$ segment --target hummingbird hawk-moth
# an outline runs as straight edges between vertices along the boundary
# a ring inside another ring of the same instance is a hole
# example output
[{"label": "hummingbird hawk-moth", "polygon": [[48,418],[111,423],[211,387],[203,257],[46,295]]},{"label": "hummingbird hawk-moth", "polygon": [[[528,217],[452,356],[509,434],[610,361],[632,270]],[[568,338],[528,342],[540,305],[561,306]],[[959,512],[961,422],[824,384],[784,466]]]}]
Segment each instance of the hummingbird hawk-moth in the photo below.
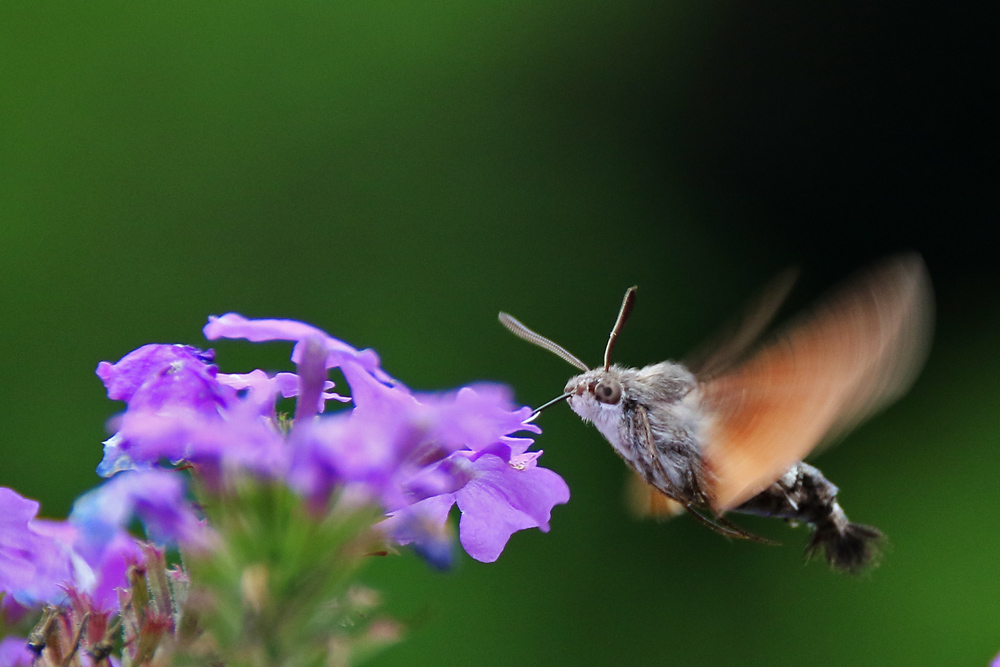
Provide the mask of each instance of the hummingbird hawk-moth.
[{"label": "hummingbird hawk-moth", "polygon": [[926,357],[932,325],[933,298],[925,266],[918,254],[891,257],[854,277],[810,310],[758,342],[790,288],[793,277],[785,273],[765,293],[734,330],[685,363],[667,361],[636,369],[611,364],[612,350],[635,302],[635,287],[628,289],[606,347],[603,365],[592,369],[559,345],[534,332],[506,313],[498,315],[502,324],[519,337],[552,352],[583,372],[567,381],[563,394],[534,412],[563,400],[586,422],[592,422],[637,476],[644,513],[667,514],[681,508],[722,535],[765,541],[732,524],[724,516],[730,512],[776,517],[813,527],[807,557],[822,551],[833,568],[854,573],[871,563],[882,535],[876,528],[849,521],[839,503],[837,487],[803,459],[901,395],[911,385]]}]

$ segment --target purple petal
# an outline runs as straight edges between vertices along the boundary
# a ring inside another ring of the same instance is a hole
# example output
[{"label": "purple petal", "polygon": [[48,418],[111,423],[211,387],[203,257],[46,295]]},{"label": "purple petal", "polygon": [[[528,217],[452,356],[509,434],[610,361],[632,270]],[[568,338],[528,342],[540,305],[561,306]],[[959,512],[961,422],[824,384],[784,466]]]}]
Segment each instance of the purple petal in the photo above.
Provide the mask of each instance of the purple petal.
[{"label": "purple petal", "polygon": [[31,667],[36,656],[28,647],[27,639],[22,637],[11,636],[0,639],[0,666],[5,667]]},{"label": "purple petal", "polygon": [[231,465],[263,473],[271,471],[279,475],[283,467],[284,447],[282,437],[269,420],[262,418],[256,405],[249,403],[236,405],[224,415],[206,415],[184,408],[162,410],[158,412],[130,411],[123,416],[116,444],[118,457],[125,455],[131,460],[148,464],[164,459],[176,462],[185,460],[204,464],[216,469]]},{"label": "purple petal", "polygon": [[[40,506],[38,502],[23,497],[7,487],[0,487],[0,554],[7,550],[14,551],[21,551],[29,549],[32,542],[31,534],[28,528],[28,524],[36,516]],[[1,578],[4,570],[0,570]]]},{"label": "purple petal", "polygon": [[96,373],[103,381],[112,400],[130,401],[137,389],[151,377],[176,364],[183,366],[194,363],[204,366],[212,363],[215,354],[210,350],[204,352],[193,347],[182,345],[148,344],[133,351],[114,364],[104,361],[98,365]]},{"label": "purple petal", "polygon": [[324,403],[322,396],[323,386],[327,380],[326,351],[322,338],[315,336],[303,341],[303,354],[297,365],[297,374],[299,379],[298,396],[296,401],[295,420],[297,425],[313,417],[323,409]]},{"label": "purple petal", "polygon": [[92,585],[94,577],[91,567],[72,549],[79,538],[78,528],[65,521],[58,521],[35,519],[30,524],[30,528],[45,541],[46,547],[36,551],[35,566],[35,578],[31,585],[21,592],[21,599],[26,600],[50,602],[64,598],[64,589],[69,586],[82,587],[86,588]]},{"label": "purple petal", "polygon": [[212,316],[203,330],[205,337],[210,340],[221,338],[243,338],[252,342],[283,341],[297,342],[291,359],[298,365],[304,354],[304,342],[312,337],[321,340],[327,352],[326,367],[331,368],[338,366],[346,359],[354,359],[372,373],[379,369],[380,362],[376,353],[371,350],[358,350],[315,327],[295,320],[271,319],[248,319],[236,313],[228,313],[222,316]]},{"label": "purple petal", "polygon": [[400,464],[396,443],[399,425],[389,420],[368,422],[346,414],[326,418],[307,424],[297,425],[293,432],[291,445],[292,457],[288,475],[289,484],[317,505],[324,505],[333,488],[344,483],[357,483],[365,486],[373,497],[379,497],[390,483]]},{"label": "purple petal", "polygon": [[209,321],[203,329],[204,336],[211,341],[220,338],[234,339],[242,338],[252,342],[285,341],[297,342],[312,337],[329,338],[339,344],[344,351],[354,351],[351,347],[330,337],[323,331],[311,325],[294,320],[280,319],[249,319],[237,313],[228,313],[221,316],[210,316]]},{"label": "purple petal", "polygon": [[34,519],[39,507],[37,502],[24,498],[10,489],[0,486],[0,592],[8,592],[21,604],[31,606],[40,602],[53,602],[62,597],[62,585],[72,581],[73,574],[71,553],[67,544],[60,540],[61,534],[49,534],[45,524]]},{"label": "purple petal", "polygon": [[[299,377],[295,373],[278,373],[274,376],[274,380],[278,383],[281,393],[284,398],[291,398],[297,396],[299,391]],[[332,381],[326,380],[323,384],[323,391],[322,396],[324,400],[334,400],[340,402],[351,402],[350,398],[331,391],[335,385]]]},{"label": "purple petal", "polygon": [[455,502],[454,493],[429,498],[411,505],[389,517],[378,526],[400,545],[412,545],[415,551],[435,568],[443,570],[450,568],[454,560],[452,535],[447,526],[448,513]]},{"label": "purple petal", "polygon": [[104,613],[113,613],[119,611],[119,602],[117,589],[126,587],[128,583],[126,577],[128,569],[131,565],[144,563],[145,556],[134,537],[121,530],[95,554],[93,561],[89,563],[96,577],[93,585],[84,591],[90,595],[94,609]]},{"label": "purple petal", "polygon": [[131,458],[130,445],[121,435],[117,433],[103,443],[103,457],[96,470],[101,477],[108,478],[122,471],[147,468],[151,466],[151,462],[137,462]]},{"label": "purple petal", "polygon": [[351,390],[351,397],[356,408],[390,411],[401,409],[411,413],[419,404],[415,398],[404,388],[398,385],[390,385],[382,382],[371,374],[361,363],[347,361],[341,365],[341,370]]},{"label": "purple petal", "polygon": [[189,346],[152,344],[141,347],[127,355],[113,365],[107,362],[99,364],[96,372],[107,388],[109,398],[126,401],[131,409],[157,409],[165,405],[185,405],[200,411],[211,412],[225,405],[236,396],[231,389],[220,384],[216,377],[216,368],[205,360],[211,358],[210,354]]},{"label": "purple petal", "polygon": [[509,434],[521,431],[540,432],[540,428],[533,424],[524,422],[531,416],[531,409],[526,407],[513,411],[508,388],[495,385],[481,384],[474,387],[464,387],[454,394],[441,397],[418,397],[436,408],[435,428],[430,437],[440,441],[451,449],[466,448],[477,452],[497,443],[509,441],[523,451],[533,442],[528,438],[509,438]]},{"label": "purple petal", "polygon": [[[461,452],[446,458],[434,465],[415,468],[402,477],[404,490],[404,505],[433,496],[452,494],[467,484],[472,477],[472,471],[465,453]],[[390,506],[389,510],[396,509]]]},{"label": "purple petal", "polygon": [[[218,381],[238,391],[246,391],[245,401],[258,406],[258,412],[263,416],[269,417],[273,416],[276,401],[279,394],[284,398],[296,397],[299,393],[300,378],[296,373],[280,372],[270,377],[262,370],[257,369],[246,374],[218,374]],[[332,381],[327,380],[323,382],[320,396],[319,411],[325,411],[325,401],[350,402],[351,399],[331,391],[335,386]]]},{"label": "purple petal", "polygon": [[514,457],[509,463],[495,454],[483,454],[472,463],[474,478],[455,495],[462,514],[459,526],[461,544],[472,557],[484,562],[493,562],[498,558],[513,532],[528,528],[537,527],[544,531],[549,529],[548,523],[553,505],[569,502],[569,490],[562,478],[552,471],[534,466],[534,458]]},{"label": "purple petal", "polygon": [[10,595],[4,595],[0,601],[0,613],[8,625],[13,625],[19,623],[30,610],[29,607],[20,604]]},{"label": "purple petal", "polygon": [[279,374],[271,378],[262,370],[257,369],[245,374],[217,374],[219,382],[239,392],[246,392],[243,400],[256,406],[259,414],[268,417],[273,415],[278,393],[284,394],[283,388],[287,383],[285,378],[279,379],[278,375],[293,375],[292,383],[297,383],[297,378],[292,374]]}]

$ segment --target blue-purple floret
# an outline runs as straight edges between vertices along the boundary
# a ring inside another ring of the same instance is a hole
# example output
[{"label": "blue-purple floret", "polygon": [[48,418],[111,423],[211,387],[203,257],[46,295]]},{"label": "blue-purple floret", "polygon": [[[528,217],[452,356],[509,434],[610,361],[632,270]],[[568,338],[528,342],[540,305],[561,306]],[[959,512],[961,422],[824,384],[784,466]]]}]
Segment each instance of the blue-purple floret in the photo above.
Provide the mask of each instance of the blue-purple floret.
[{"label": "blue-purple floret", "polygon": [[75,501],[69,519],[70,523],[80,528],[90,543],[103,545],[110,542],[137,518],[141,519],[151,540],[160,543],[181,543],[194,546],[206,546],[212,540],[207,528],[198,518],[186,496],[184,478],[173,471],[158,469],[132,471],[116,475],[99,487],[84,494]]}]

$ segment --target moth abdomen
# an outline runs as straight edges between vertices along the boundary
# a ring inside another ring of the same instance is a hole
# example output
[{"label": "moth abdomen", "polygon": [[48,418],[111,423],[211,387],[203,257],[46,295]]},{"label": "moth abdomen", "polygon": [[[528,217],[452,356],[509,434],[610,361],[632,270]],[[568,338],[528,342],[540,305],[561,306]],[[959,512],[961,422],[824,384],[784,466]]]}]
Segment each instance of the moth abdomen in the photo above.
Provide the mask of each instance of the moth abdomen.
[{"label": "moth abdomen", "polygon": [[740,513],[779,518],[810,525],[814,531],[805,552],[807,559],[822,553],[833,568],[853,574],[856,574],[873,564],[879,552],[878,546],[885,538],[877,528],[849,521],[838,500],[839,490],[816,467],[800,461],[768,488],[732,510]]}]

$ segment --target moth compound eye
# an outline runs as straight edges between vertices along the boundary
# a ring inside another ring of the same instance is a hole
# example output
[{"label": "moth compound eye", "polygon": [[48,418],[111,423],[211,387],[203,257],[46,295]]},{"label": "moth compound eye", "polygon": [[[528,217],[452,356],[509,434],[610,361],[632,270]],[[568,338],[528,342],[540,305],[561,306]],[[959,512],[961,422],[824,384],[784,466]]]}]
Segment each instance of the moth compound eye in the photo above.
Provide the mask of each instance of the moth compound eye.
[{"label": "moth compound eye", "polygon": [[617,404],[621,397],[621,387],[620,383],[612,379],[607,379],[596,384],[594,391],[594,395],[599,402],[607,404]]}]

